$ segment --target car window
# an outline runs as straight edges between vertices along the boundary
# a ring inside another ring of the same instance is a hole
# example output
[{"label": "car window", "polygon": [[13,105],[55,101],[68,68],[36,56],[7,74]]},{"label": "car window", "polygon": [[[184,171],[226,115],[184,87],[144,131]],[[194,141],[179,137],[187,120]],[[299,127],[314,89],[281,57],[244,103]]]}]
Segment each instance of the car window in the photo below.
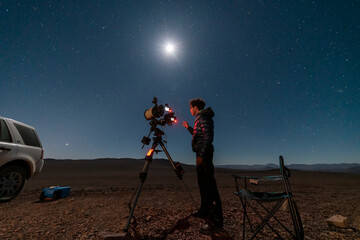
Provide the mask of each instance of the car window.
[{"label": "car window", "polygon": [[19,132],[25,144],[30,146],[41,147],[40,144],[40,143],[36,135],[34,130],[30,128],[14,123],[15,126]]},{"label": "car window", "polygon": [[0,122],[0,141],[5,142],[12,142],[11,136],[7,127],[4,120],[1,119]]}]

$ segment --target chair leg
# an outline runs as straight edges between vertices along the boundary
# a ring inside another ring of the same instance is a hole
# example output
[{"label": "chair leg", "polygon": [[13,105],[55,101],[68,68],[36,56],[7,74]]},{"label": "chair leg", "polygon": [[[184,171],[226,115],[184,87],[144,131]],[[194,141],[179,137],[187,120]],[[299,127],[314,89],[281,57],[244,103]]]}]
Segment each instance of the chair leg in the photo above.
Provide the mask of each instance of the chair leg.
[{"label": "chair leg", "polygon": [[289,206],[291,214],[292,220],[293,220],[294,228],[296,234],[296,238],[294,239],[298,239],[300,240],[304,239],[304,233],[301,218],[294,200],[293,199],[289,199]]},{"label": "chair leg", "polygon": [[243,201],[245,201],[243,207],[244,211],[243,222],[243,239],[245,240],[245,236],[246,224],[246,218],[248,218],[246,208],[246,199]]},{"label": "chair leg", "polygon": [[251,205],[249,204],[251,203],[247,203],[247,200],[242,198],[239,195],[239,198],[243,208],[243,238],[245,240],[246,236],[246,219],[248,222],[251,230],[253,233],[253,230],[251,222],[249,217],[247,213],[247,204]]},{"label": "chair leg", "polygon": [[[248,203],[249,206],[256,214],[261,220],[262,221],[264,221],[264,217],[258,212],[256,208],[251,205],[252,204]],[[267,224],[269,228],[274,232],[281,237],[281,235],[267,222],[266,221],[266,226]],[[269,214],[272,212],[267,209],[266,209],[264,205],[263,205],[259,202],[256,203],[259,204],[263,209],[267,211],[268,215]],[[255,232],[251,227],[251,231],[254,235]],[[248,217],[248,221],[251,225],[251,223],[249,219]],[[272,217],[276,219],[277,218],[273,215]]]},{"label": "chair leg", "polygon": [[246,236],[246,219],[248,223],[250,228],[251,232],[254,233],[254,229],[253,228],[249,217],[247,213],[247,205],[248,205],[253,209],[254,209],[251,205],[251,204],[247,202],[246,198],[243,199],[243,198],[239,196],[240,201],[242,206],[244,210],[243,211],[244,215],[243,216],[243,239],[245,240]]},{"label": "chair leg", "polygon": [[[253,235],[252,235],[251,239],[256,238],[257,234],[267,225],[273,232],[277,234],[278,238],[283,239],[280,233],[270,225],[269,220],[273,217],[279,225],[280,224],[294,239],[303,240],[304,236],[302,224],[300,216],[295,203],[292,198],[285,198],[277,202],[271,210],[268,210],[261,202],[257,202],[267,213],[265,218],[259,213],[257,209],[248,202],[246,198],[239,197],[240,201],[243,208],[244,215],[243,216],[243,239],[246,240],[246,220],[248,223],[250,228]],[[289,209],[292,219],[294,226],[295,234],[290,231],[274,214],[279,210],[286,200],[288,199]],[[256,228],[254,232],[254,230],[248,214],[247,207],[252,209],[261,220],[262,221]]]},{"label": "chair leg", "polygon": [[268,213],[266,217],[264,219],[258,212],[257,214],[262,220],[262,221],[258,226],[256,229],[254,234],[251,239],[255,238],[258,233],[267,225],[271,228],[271,230],[277,234],[280,239],[283,239],[278,231],[277,231],[272,227],[271,226],[268,221],[273,217],[274,217],[274,215],[282,205],[284,201],[285,200],[280,200],[282,201],[278,201],[276,205],[273,207],[271,211],[268,211]]},{"label": "chair leg", "polygon": [[[281,223],[281,221],[277,219],[278,218],[274,215],[272,216],[277,222],[279,224],[295,239],[301,240],[304,239],[304,234],[300,215],[297,209],[295,202],[292,198],[288,198],[281,201],[281,205],[287,200],[289,207],[290,214],[293,222],[293,225],[295,234],[290,231],[285,225]],[[269,211],[264,205],[259,202],[258,203],[259,205],[270,214],[273,211]],[[277,234],[281,237],[279,233],[268,224],[269,227]],[[258,216],[263,219],[258,213],[257,214]],[[275,212],[277,211],[276,209]]]}]

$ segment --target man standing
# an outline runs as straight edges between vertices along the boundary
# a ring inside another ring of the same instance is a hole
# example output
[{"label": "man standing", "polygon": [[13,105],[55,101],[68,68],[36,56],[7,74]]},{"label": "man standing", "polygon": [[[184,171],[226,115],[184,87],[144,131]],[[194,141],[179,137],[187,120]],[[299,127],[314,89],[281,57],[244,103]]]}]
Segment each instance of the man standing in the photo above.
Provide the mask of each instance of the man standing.
[{"label": "man standing", "polygon": [[190,111],[193,116],[195,116],[194,128],[190,127],[186,121],[183,122],[183,126],[192,134],[192,149],[196,154],[196,165],[198,182],[201,199],[201,204],[200,208],[193,216],[210,220],[210,224],[202,228],[203,232],[209,232],[223,227],[223,217],[222,206],[214,175],[213,155],[214,149],[212,142],[214,137],[214,125],[213,120],[214,112],[210,107],[205,109],[204,108],[206,104],[204,100],[198,98],[190,100]]}]

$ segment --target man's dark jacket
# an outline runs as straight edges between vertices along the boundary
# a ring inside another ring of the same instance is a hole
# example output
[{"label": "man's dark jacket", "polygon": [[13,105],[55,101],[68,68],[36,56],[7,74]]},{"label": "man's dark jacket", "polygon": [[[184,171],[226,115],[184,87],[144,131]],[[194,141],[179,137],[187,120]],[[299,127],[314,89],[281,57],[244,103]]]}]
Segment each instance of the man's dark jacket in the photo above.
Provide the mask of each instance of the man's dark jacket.
[{"label": "man's dark jacket", "polygon": [[214,114],[213,110],[209,107],[209,108],[202,110],[197,114],[195,119],[194,128],[190,127],[190,125],[188,129],[189,131],[193,136],[192,143],[192,148],[193,152],[196,152],[198,157],[203,157],[206,153],[215,151],[212,144],[214,136],[214,125],[212,117],[213,118]]}]

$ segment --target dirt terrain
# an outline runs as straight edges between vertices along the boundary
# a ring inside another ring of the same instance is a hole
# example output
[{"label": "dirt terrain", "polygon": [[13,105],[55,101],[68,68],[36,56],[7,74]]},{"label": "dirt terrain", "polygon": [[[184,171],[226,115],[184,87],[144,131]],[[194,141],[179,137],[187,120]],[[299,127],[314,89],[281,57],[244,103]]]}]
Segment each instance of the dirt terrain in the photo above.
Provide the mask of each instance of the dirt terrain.
[{"label": "dirt terrain", "polygon": [[[47,160],[42,173],[29,180],[25,188],[18,197],[11,202],[0,204],[0,239],[100,239],[106,233],[121,233],[129,216],[128,203],[138,182],[138,175],[144,163],[142,160],[111,160],[72,161],[63,161]],[[223,204],[224,218],[224,230],[209,236],[201,234],[198,230],[206,221],[190,216],[195,211],[200,201],[197,187],[195,167],[191,166],[183,166],[185,170],[184,180],[196,202],[196,207],[183,184],[178,180],[169,163],[163,160],[155,160],[150,166],[149,174],[141,193],[130,229],[129,234],[137,239],[242,239],[241,227],[242,217],[239,199],[234,194],[235,184],[231,174],[246,175],[256,175],[261,172],[248,172],[233,170],[216,169],[216,177]],[[329,173],[319,172],[292,171],[290,180],[303,223],[305,234],[305,239],[360,239],[360,174]],[[38,201],[41,189],[52,185],[71,186],[71,192],[69,197],[54,201]],[[349,218],[349,228],[330,227],[324,220],[335,214],[339,214]],[[266,230],[258,239],[277,239],[275,235]],[[275,171],[261,173],[268,175],[279,174]]]}]

